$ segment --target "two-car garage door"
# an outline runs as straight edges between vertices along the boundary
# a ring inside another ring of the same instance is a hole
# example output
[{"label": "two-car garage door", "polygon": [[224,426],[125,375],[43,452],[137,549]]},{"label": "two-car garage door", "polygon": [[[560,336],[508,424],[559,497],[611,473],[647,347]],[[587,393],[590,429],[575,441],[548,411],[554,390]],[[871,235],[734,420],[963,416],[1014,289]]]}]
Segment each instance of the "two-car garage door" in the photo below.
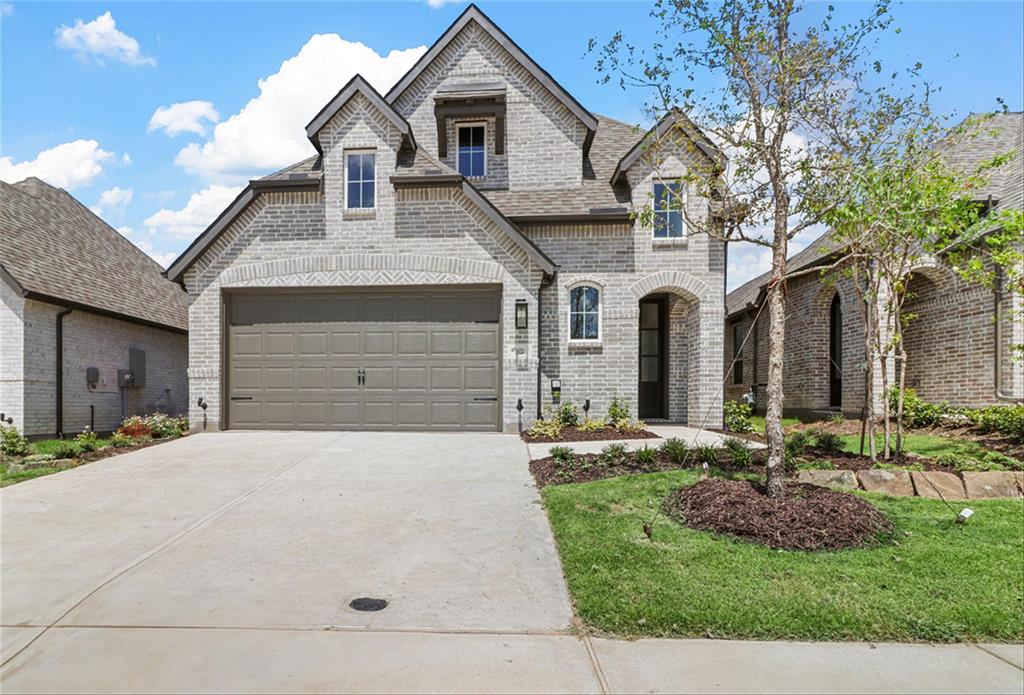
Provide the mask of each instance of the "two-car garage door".
[{"label": "two-car garage door", "polygon": [[333,429],[500,430],[500,289],[487,288],[427,289],[420,290],[319,292],[238,293],[228,295],[228,425],[233,429]]}]

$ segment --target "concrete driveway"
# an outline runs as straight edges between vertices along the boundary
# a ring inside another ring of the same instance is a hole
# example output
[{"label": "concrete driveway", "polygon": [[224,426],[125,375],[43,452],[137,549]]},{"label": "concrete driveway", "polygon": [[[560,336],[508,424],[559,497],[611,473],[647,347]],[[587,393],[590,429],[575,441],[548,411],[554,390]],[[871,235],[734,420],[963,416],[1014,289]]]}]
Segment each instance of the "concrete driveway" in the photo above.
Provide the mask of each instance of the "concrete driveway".
[{"label": "concrete driveway", "polygon": [[[203,434],[126,454],[2,490],[2,583],[3,689],[54,689],[51,658],[65,646],[108,654],[121,638],[140,645],[155,637],[160,644],[146,649],[176,653],[181,643],[206,640],[197,630],[364,631],[530,634],[567,633],[573,615],[547,520],[527,469],[527,448],[517,437],[492,434],[342,433],[235,433]],[[377,614],[355,612],[347,604],[360,596],[386,598],[390,606]],[[115,689],[134,689],[125,680]]]}]

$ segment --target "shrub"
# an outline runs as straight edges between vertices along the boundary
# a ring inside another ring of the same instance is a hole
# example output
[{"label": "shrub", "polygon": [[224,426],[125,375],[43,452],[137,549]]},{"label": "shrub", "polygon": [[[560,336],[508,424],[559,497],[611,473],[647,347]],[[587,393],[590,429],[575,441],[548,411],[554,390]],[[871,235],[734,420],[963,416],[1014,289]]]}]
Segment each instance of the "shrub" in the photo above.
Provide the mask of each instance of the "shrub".
[{"label": "shrub", "polygon": [[164,438],[180,436],[185,431],[187,431],[187,420],[184,418],[176,418],[163,413],[158,412],[143,417],[143,422],[149,427],[154,438]]},{"label": "shrub", "polygon": [[880,470],[920,471],[925,470],[922,464],[918,462],[905,461],[896,463],[884,462],[876,462],[872,467],[873,469]]},{"label": "shrub", "polygon": [[121,425],[118,429],[115,434],[134,439],[138,439],[146,437],[151,437],[153,433],[150,427],[141,416],[131,416],[122,421]]},{"label": "shrub", "polygon": [[632,432],[643,431],[647,429],[646,423],[640,420],[634,420],[627,418],[625,419],[617,420],[612,423],[613,428],[625,432]]},{"label": "shrub", "polygon": [[688,453],[688,447],[684,441],[678,438],[673,437],[665,440],[661,447],[661,452],[675,465],[680,466],[686,461]]},{"label": "shrub", "polygon": [[969,410],[964,413],[972,425],[984,432],[997,432],[1006,436],[1017,443],[1024,443],[1024,405],[1015,405],[1011,406],[992,406],[976,410]]},{"label": "shrub", "polygon": [[95,432],[86,429],[75,437],[74,442],[81,448],[82,452],[88,452],[96,450],[99,446],[99,438]]},{"label": "shrub", "polygon": [[[904,392],[904,409],[903,413],[904,425],[908,428],[915,428],[936,426],[949,408],[945,405],[930,404],[919,398],[913,389],[907,388]],[[890,409],[895,414],[897,406],[899,393],[898,387],[892,387],[889,392]]]},{"label": "shrub", "polygon": [[697,461],[702,464],[708,466],[716,466],[718,463],[718,452],[717,448],[710,444],[698,444],[694,451]]},{"label": "shrub", "polygon": [[996,451],[987,451],[982,458],[983,461],[991,465],[998,465],[1007,470],[1018,471],[1024,471],[1024,461],[1016,459]]},{"label": "shrub", "polygon": [[731,460],[734,465],[743,468],[749,467],[753,460],[753,452],[748,443],[741,439],[730,437],[725,440],[724,446]]},{"label": "shrub", "polygon": [[18,457],[25,456],[31,453],[31,448],[26,438],[19,433],[17,429],[12,426],[4,425],[0,425],[0,452],[5,456]]},{"label": "shrub", "polygon": [[1007,469],[997,460],[983,460],[982,458],[959,454],[944,454],[935,459],[935,463],[938,465],[951,468],[960,473],[967,472],[975,472],[1002,471]]},{"label": "shrub", "polygon": [[628,451],[626,446],[621,443],[615,443],[605,446],[600,453],[600,458],[603,464],[609,467],[614,467],[628,464]]},{"label": "shrub", "polygon": [[839,424],[845,422],[845,415],[841,412],[835,412],[830,415],[830,421],[834,423]]},{"label": "shrub", "polygon": [[784,445],[786,458],[795,460],[810,446],[812,442],[810,434],[805,431],[798,431],[786,436]]},{"label": "shrub", "polygon": [[80,457],[85,451],[78,442],[73,440],[60,440],[55,443],[50,452],[58,459],[75,459]]},{"label": "shrub", "polygon": [[726,401],[723,405],[723,419],[725,427],[730,431],[736,433],[745,433],[752,432],[754,428],[751,421],[752,407],[748,404],[737,401]]},{"label": "shrub", "polygon": [[133,445],[137,442],[131,438],[124,435],[115,433],[115,434],[111,436],[110,441],[111,446],[118,448],[128,447]]},{"label": "shrub", "polygon": [[627,404],[616,396],[613,396],[608,408],[607,418],[609,422],[614,423],[631,420],[630,412]]},{"label": "shrub", "polygon": [[549,452],[554,461],[556,467],[571,467],[574,462],[575,456],[572,448],[565,446],[555,446],[550,449]]},{"label": "shrub", "polygon": [[608,426],[603,421],[595,419],[588,419],[579,424],[578,427],[579,431],[585,432],[602,431]]},{"label": "shrub", "polygon": [[573,403],[569,402],[565,402],[558,406],[555,417],[563,427],[569,427],[579,425],[579,414],[577,406]]},{"label": "shrub", "polygon": [[844,442],[841,436],[832,432],[815,430],[811,433],[815,448],[828,453],[837,453],[842,451]]},{"label": "shrub", "polygon": [[639,449],[635,453],[634,460],[636,465],[645,467],[654,466],[657,462],[657,449],[650,448],[645,445],[645,446]]},{"label": "shrub", "polygon": [[835,470],[836,468],[834,462],[826,459],[801,459],[796,462],[796,468],[800,470]]}]

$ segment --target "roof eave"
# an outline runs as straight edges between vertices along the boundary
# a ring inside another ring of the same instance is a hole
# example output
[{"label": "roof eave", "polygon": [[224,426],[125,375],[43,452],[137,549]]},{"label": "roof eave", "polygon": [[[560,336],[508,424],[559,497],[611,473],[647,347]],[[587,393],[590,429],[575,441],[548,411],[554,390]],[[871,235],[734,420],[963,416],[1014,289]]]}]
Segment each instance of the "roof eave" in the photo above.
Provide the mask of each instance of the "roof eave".
[{"label": "roof eave", "polygon": [[306,126],[306,135],[318,152],[322,155],[322,147],[319,140],[319,132],[344,106],[357,93],[361,94],[386,116],[392,124],[399,130],[409,147],[416,149],[416,144],[413,131],[408,121],[397,112],[388,101],[367,82],[360,74],[356,74],[347,82],[331,100],[327,102]]}]

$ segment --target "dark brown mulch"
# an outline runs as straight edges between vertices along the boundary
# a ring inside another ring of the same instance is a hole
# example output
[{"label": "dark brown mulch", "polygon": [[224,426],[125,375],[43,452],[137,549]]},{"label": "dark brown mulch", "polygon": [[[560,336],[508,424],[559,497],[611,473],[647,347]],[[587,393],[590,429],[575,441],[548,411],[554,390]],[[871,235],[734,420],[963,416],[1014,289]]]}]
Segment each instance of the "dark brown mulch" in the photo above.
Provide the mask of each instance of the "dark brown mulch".
[{"label": "dark brown mulch", "polygon": [[[809,448],[800,455],[801,460],[830,460],[838,470],[845,470],[858,471],[871,469],[874,465],[870,457],[848,452],[830,452]],[[951,467],[938,465],[931,459],[910,454],[906,454],[898,462],[894,460],[890,463],[897,463],[907,465],[921,465],[924,470],[954,472]]]},{"label": "dark brown mulch", "polygon": [[560,442],[621,440],[655,438],[659,436],[648,430],[635,430],[623,431],[609,427],[602,430],[590,431],[582,431],[574,426],[563,428],[561,434],[556,438],[533,435],[527,431],[521,432],[521,438],[528,443],[551,443]]},{"label": "dark brown mulch", "polygon": [[767,497],[762,485],[749,482],[710,478],[674,492],[665,500],[664,507],[667,515],[689,528],[717,532],[777,549],[798,550],[834,550],[866,546],[893,532],[891,522],[871,504],[853,495],[812,485],[791,483],[787,486],[785,498],[779,500]]},{"label": "dark brown mulch", "polygon": [[694,459],[690,459],[682,466],[674,463],[660,453],[654,463],[645,465],[637,464],[631,453],[622,465],[607,465],[599,454],[576,454],[571,465],[558,465],[553,457],[532,460],[529,465],[530,470],[538,487],[574,483],[591,482],[619,476],[691,468],[697,465]]},{"label": "dark brown mulch", "polygon": [[187,434],[183,434],[178,437],[168,437],[159,439],[155,439],[141,443],[125,447],[116,448],[111,446],[104,448],[84,453],[78,460],[82,463],[94,462],[111,456],[118,455],[172,441],[181,437],[187,436]]}]

